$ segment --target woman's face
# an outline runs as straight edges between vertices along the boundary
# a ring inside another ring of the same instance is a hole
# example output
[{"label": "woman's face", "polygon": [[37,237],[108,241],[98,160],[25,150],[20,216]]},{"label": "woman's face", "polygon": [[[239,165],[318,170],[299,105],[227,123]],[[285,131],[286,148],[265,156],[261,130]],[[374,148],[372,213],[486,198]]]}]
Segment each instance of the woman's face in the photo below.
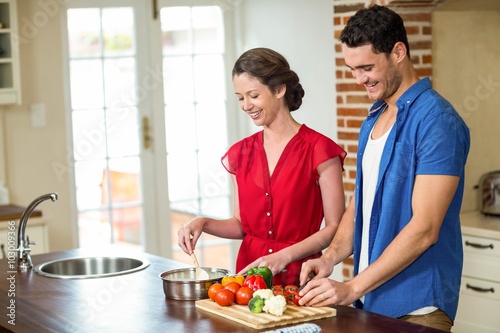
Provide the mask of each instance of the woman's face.
[{"label": "woman's face", "polygon": [[272,93],[267,86],[263,84],[257,79],[246,73],[233,76],[233,84],[235,89],[235,93],[238,98],[240,107],[243,111],[247,113],[257,126],[269,125],[278,115],[284,104],[282,97],[284,95],[284,91],[275,93]]}]

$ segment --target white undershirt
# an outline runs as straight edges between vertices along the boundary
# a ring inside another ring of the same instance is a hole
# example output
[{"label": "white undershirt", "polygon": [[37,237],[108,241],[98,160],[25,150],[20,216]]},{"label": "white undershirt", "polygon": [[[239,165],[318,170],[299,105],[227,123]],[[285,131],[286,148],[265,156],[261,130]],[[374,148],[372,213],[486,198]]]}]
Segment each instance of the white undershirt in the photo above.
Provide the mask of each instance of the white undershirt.
[{"label": "white undershirt", "polygon": [[382,153],[389,134],[392,128],[392,127],[379,138],[375,140],[371,138],[372,134],[371,131],[363,156],[362,163],[363,185],[362,193],[363,197],[362,207],[363,209],[363,222],[361,248],[358,269],[358,273],[361,273],[368,265],[368,248],[369,240],[370,218],[378,179],[380,162]]},{"label": "white undershirt", "polygon": [[[360,258],[358,266],[358,274],[367,268],[368,264],[368,251],[369,237],[370,221],[379,171],[381,156],[388,137],[392,129],[392,127],[378,139],[372,139],[372,131],[370,134],[363,156],[362,164],[363,184],[363,200],[362,204],[363,214],[362,238],[361,243]],[[436,310],[437,308],[433,306],[429,306],[413,311],[407,315],[422,315],[430,313]],[[364,295],[359,299],[364,303]]]}]

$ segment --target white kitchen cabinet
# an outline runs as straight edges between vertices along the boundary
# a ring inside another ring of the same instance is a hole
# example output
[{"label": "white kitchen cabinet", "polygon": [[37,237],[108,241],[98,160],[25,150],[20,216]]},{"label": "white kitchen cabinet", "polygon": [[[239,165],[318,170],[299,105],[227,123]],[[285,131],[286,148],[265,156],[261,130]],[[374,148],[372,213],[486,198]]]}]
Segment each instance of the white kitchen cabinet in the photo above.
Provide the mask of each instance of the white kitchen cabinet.
[{"label": "white kitchen cabinet", "polygon": [[[48,237],[47,228],[43,220],[31,218],[28,223],[26,227],[26,233],[29,237],[30,241],[36,242],[36,245],[30,245],[32,255],[45,253],[49,252]],[[4,244],[4,250],[7,254],[9,245],[8,242],[8,222],[0,222],[0,245]],[[18,221],[16,221],[15,238],[16,240],[14,246],[17,247],[17,229]],[[0,254],[0,258],[4,258],[2,254]]]},{"label": "white kitchen cabinet", "polygon": [[464,265],[461,286],[458,312],[452,332],[457,333],[469,333],[473,332],[490,333],[500,333],[500,327],[500,218],[494,217],[485,217],[479,214],[467,214],[462,220],[463,243],[464,249]]},{"label": "white kitchen cabinet", "polygon": [[22,37],[18,34],[17,13],[17,5],[16,0],[0,0],[0,104],[21,104],[20,70],[19,61],[19,41]]}]

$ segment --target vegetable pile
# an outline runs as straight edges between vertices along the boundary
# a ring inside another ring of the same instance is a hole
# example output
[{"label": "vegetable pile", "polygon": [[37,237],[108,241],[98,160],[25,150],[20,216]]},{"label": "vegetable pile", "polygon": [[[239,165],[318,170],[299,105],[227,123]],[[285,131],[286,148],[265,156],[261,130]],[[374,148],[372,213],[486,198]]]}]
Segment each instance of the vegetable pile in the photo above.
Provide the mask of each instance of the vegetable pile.
[{"label": "vegetable pile", "polygon": [[269,268],[261,266],[249,270],[246,277],[241,275],[233,276],[225,276],[220,283],[216,283],[211,286],[208,293],[210,299],[211,299],[221,306],[230,306],[235,302],[240,305],[247,305],[249,309],[252,313],[259,313],[264,312],[278,316],[282,316],[289,302],[299,306],[298,300],[300,299],[297,286],[293,285],[288,285],[284,287],[279,285],[272,286],[273,276]]}]

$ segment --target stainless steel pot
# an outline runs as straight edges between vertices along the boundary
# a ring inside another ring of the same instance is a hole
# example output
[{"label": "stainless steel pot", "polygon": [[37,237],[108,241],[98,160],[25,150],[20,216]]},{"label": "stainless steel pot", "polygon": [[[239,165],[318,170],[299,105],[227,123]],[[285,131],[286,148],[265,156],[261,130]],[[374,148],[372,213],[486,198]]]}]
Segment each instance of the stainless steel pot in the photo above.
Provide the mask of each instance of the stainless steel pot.
[{"label": "stainless steel pot", "polygon": [[208,291],[211,285],[215,283],[220,283],[223,277],[230,274],[230,271],[225,269],[201,267],[209,273],[209,280],[196,280],[196,267],[185,268],[172,270],[161,273],[160,277],[163,281],[163,289],[166,297],[177,300],[199,300],[208,298]]},{"label": "stainless steel pot", "polygon": [[480,180],[480,184],[481,212],[486,215],[495,215],[500,216],[500,170],[496,170],[488,173],[482,176]]}]

